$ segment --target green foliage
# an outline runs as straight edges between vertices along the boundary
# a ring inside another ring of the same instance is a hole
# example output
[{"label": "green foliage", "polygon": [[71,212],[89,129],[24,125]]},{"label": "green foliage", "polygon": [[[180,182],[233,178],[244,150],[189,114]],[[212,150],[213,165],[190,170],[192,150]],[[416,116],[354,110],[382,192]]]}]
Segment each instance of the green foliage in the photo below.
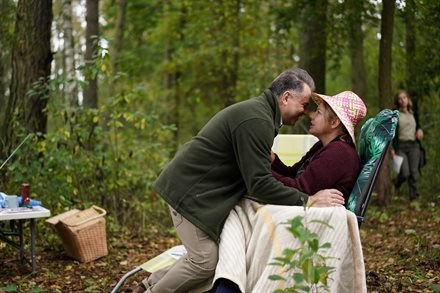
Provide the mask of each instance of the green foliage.
[{"label": "green foliage", "polygon": [[29,286],[30,284],[31,289],[26,292],[32,293],[36,293],[45,292],[45,290],[36,285],[35,281],[30,280],[31,276],[32,275],[27,275],[18,280],[17,283],[18,284],[10,283],[3,287],[0,287],[0,291],[3,292],[22,292],[23,286]]},{"label": "green foliage", "polygon": [[14,284],[8,284],[8,285],[4,287],[0,287],[0,291],[1,290],[5,292],[18,292],[18,289],[16,285]]},{"label": "green foliage", "polygon": [[[90,66],[78,66],[81,77],[97,76],[99,81],[99,110],[67,109],[66,100],[62,92],[67,83],[65,79],[54,79],[45,87],[34,87],[29,93],[48,93],[48,134],[38,134],[25,144],[2,171],[2,192],[18,193],[20,184],[25,181],[31,182],[32,197],[43,201],[55,214],[74,207],[81,208],[94,204],[101,205],[109,211],[110,229],[117,229],[122,224],[141,223],[140,228],[167,213],[165,204],[151,191],[151,184],[179,145],[195,135],[211,116],[225,106],[226,93],[233,93],[233,101],[241,101],[260,94],[277,74],[286,68],[298,66],[302,10],[307,0],[247,1],[129,0],[127,6],[122,46],[117,58],[118,72],[111,72],[113,38],[116,27],[117,6],[113,0],[103,0],[101,12],[101,38],[109,41],[99,43],[100,55]],[[428,157],[428,165],[424,167],[420,178],[422,198],[436,202],[440,200],[440,175],[435,168],[440,162],[436,152],[439,140],[440,115],[435,111],[440,105],[439,47],[439,12],[439,1],[415,0],[417,16],[416,61],[412,68],[417,79],[415,91],[419,102],[422,126],[425,130],[424,144]],[[344,1],[330,1],[328,6],[326,92],[333,94],[351,87],[347,18]],[[380,18],[381,4],[373,1],[362,1],[362,29],[364,33],[364,51],[368,90],[368,115],[373,116],[379,111],[377,94]],[[396,15],[393,45],[393,87],[406,87],[405,31],[404,9],[400,6]],[[9,58],[13,36],[15,0],[4,0],[0,39],[5,67],[4,81],[5,95],[2,102],[7,100],[7,84],[10,74]],[[75,41],[77,48],[83,43],[82,16],[73,15]],[[62,45],[54,41],[59,58],[55,60],[54,75],[62,75]],[[294,128],[282,127],[282,133],[305,133],[309,127],[301,120]],[[12,121],[16,137],[23,139],[27,134],[16,121]],[[173,81],[166,85],[163,80],[169,76]],[[384,222],[388,215],[383,213],[378,215]],[[236,81],[229,79],[235,73]],[[61,32],[52,35],[54,40]]]},{"label": "green foliage", "polygon": [[[291,1],[263,2],[254,0],[242,2],[230,1],[164,1],[129,1],[127,9],[127,22],[123,47],[118,63],[121,71],[128,77],[119,86],[128,87],[145,86],[152,91],[156,91],[164,99],[152,102],[154,107],[164,108],[163,115],[164,120],[178,125],[178,144],[183,143],[195,134],[213,114],[223,108],[230,92],[234,101],[241,101],[259,94],[266,88],[273,78],[283,70],[297,64],[297,51],[299,45],[295,26],[292,26],[296,11],[292,11],[281,20],[278,16],[280,12],[292,5]],[[109,22],[103,30],[112,33],[115,23],[115,12],[114,8],[104,11]],[[172,84],[164,87],[163,82],[166,76],[173,78]],[[231,78],[236,74],[236,79]]]},{"label": "green foliage", "polygon": [[[328,290],[327,280],[332,272],[334,272],[334,268],[326,265],[326,261],[332,257],[325,256],[325,251],[331,248],[331,243],[327,242],[323,244],[319,244],[319,236],[308,228],[308,223],[315,223],[327,226],[329,228],[333,228],[325,222],[318,220],[313,220],[308,222],[306,217],[298,216],[293,219],[287,221],[287,229],[300,243],[299,247],[294,249],[288,248],[284,249],[282,256],[275,258],[275,262],[270,264],[286,268],[288,274],[292,274],[294,286],[283,290],[279,289],[275,291],[276,293],[285,292],[318,292],[319,289]],[[278,275],[270,275],[269,279],[274,281],[287,280],[285,277]]]},{"label": "green foliage", "polygon": [[440,115],[437,109],[440,107],[440,90],[437,88],[419,99],[419,116],[421,126],[424,131],[424,137],[422,141],[422,144],[426,151],[427,163],[421,170],[419,178],[421,195],[426,200],[438,203],[440,202],[440,175],[437,171],[437,167],[440,163],[440,158],[438,155],[438,147],[440,144],[440,138],[438,135],[440,127]]},{"label": "green foliage", "polygon": [[7,167],[8,184],[4,191],[10,194],[19,193],[18,189],[21,183],[30,182],[32,198],[39,200],[52,211],[54,215],[73,208],[84,208],[94,204],[105,207],[111,220],[119,224],[128,225],[141,229],[155,218],[163,218],[167,213],[166,205],[152,191],[151,186],[160,170],[169,159],[175,148],[169,148],[169,141],[173,140],[174,127],[161,124],[157,115],[153,112],[145,112],[140,109],[132,111],[142,97],[142,92],[133,91],[116,97],[111,104],[96,110],[75,109],[71,113],[51,108],[50,132],[44,136],[35,136],[16,153],[15,158]]},{"label": "green foliage", "polygon": [[438,90],[440,87],[440,57],[438,53],[440,46],[440,39],[433,36],[439,35],[440,29],[438,25],[440,19],[440,13],[433,13],[433,11],[439,11],[440,7],[439,1],[431,1],[415,0],[417,15],[417,34],[416,38],[417,42],[416,46],[417,50],[415,63],[412,69],[415,70],[417,78],[417,88],[414,89],[418,96],[423,96],[432,95],[432,93],[437,92],[437,100],[439,99]]},{"label": "green foliage", "polygon": [[[382,210],[379,208],[373,205],[368,207],[368,217],[369,217],[373,220],[377,221],[381,223],[385,223],[388,221],[389,221],[390,216],[387,212],[386,210]],[[374,193],[373,194],[374,196]]]}]

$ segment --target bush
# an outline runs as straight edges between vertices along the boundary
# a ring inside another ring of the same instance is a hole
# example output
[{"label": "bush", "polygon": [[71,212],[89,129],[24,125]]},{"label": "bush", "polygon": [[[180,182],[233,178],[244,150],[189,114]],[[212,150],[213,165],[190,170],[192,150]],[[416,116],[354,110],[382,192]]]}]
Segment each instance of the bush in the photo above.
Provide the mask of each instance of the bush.
[{"label": "bush", "polygon": [[[318,289],[328,290],[327,281],[330,274],[334,272],[334,268],[326,265],[326,259],[332,258],[321,253],[332,246],[329,242],[322,244],[319,243],[319,237],[316,233],[309,231],[308,224],[306,217],[298,216],[285,223],[288,225],[287,229],[294,237],[298,239],[301,245],[297,248],[285,248],[282,256],[275,258],[275,262],[271,264],[287,268],[287,274],[293,273],[292,277],[294,282],[294,286],[283,290],[276,290],[275,293],[288,292],[318,292]],[[277,275],[270,275],[269,280],[287,280],[283,276]],[[333,228],[326,223],[318,220],[313,220],[309,223],[318,223]]]},{"label": "bush", "polygon": [[140,99],[140,93],[133,92],[128,95],[115,98],[110,106],[95,110],[76,109],[70,112],[62,111],[52,111],[47,135],[36,134],[20,148],[8,164],[4,178],[5,186],[4,192],[11,194],[18,194],[21,183],[28,182],[31,187],[31,198],[39,200],[55,215],[74,208],[82,209],[95,204],[107,209],[110,232],[123,226],[131,227],[133,231],[141,231],[151,223],[167,225],[168,209],[165,203],[153,192],[151,187],[157,175],[174,151],[174,127],[161,124],[157,115],[131,109],[136,108],[136,99]]}]

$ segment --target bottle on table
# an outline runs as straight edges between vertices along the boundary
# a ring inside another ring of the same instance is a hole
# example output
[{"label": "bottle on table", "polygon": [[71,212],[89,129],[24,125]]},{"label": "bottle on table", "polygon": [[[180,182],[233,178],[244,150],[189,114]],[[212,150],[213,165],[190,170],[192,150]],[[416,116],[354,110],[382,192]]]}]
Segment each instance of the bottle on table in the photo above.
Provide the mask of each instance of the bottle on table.
[{"label": "bottle on table", "polygon": [[30,206],[30,187],[28,183],[23,183],[21,186],[21,205],[22,207],[26,207]]}]

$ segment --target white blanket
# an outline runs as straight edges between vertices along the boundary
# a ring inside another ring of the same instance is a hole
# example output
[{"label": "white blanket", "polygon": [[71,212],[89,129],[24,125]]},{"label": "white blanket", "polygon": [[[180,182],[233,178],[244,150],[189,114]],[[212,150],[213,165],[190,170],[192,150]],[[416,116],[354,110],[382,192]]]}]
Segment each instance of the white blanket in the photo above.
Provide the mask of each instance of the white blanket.
[{"label": "white blanket", "polygon": [[[304,207],[268,205],[261,205],[249,200],[245,199],[231,211],[223,230],[219,250],[219,260],[214,279],[225,278],[232,280],[239,286],[242,292],[270,292],[292,286],[292,279],[283,268],[279,266],[269,265],[277,256],[281,256],[284,248],[299,248],[299,241],[290,234],[283,223],[299,215],[304,217]],[[320,236],[320,245],[330,241],[332,247],[323,254],[334,258],[328,260],[327,264],[335,268],[335,272],[330,275],[328,283],[331,292],[366,292],[366,283],[364,263],[356,215],[342,207],[336,208],[312,208],[307,209],[307,222],[316,219],[329,223],[333,228],[333,230],[321,224],[309,223],[308,228]],[[268,279],[273,273],[285,277],[289,281],[272,281]]]}]

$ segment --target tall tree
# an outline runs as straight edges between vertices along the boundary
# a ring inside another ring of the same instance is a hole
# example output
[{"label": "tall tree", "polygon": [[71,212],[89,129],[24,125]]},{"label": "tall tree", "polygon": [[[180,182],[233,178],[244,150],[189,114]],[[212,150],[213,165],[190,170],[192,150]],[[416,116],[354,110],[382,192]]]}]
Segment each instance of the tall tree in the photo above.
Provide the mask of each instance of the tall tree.
[{"label": "tall tree", "polygon": [[416,6],[414,0],[407,0],[404,15],[405,13],[406,36],[406,40],[405,44],[406,50],[406,85],[408,90],[413,98],[417,98],[417,76],[416,72],[413,68],[415,67],[416,45]]},{"label": "tall tree", "polygon": [[317,92],[325,92],[326,53],[327,35],[326,29],[327,25],[327,16],[328,0],[303,0],[304,9],[302,11],[302,24],[300,34],[300,66],[309,72],[309,73],[314,79]]},{"label": "tall tree", "polygon": [[238,79],[240,40],[240,22],[241,0],[236,0],[232,1],[220,1],[223,5],[220,26],[227,29],[224,30],[227,47],[223,47],[221,55],[225,63],[220,75],[222,84],[221,85],[222,92],[221,94],[224,100],[224,106],[226,107],[235,103],[236,87]]},{"label": "tall tree", "polygon": [[378,81],[379,95],[379,104],[381,109],[388,107],[392,104],[392,45],[393,31],[395,7],[395,0],[384,0],[382,3],[383,6],[381,16],[381,33],[379,57],[379,77]]},{"label": "tall tree", "polygon": [[75,53],[74,46],[73,27],[72,20],[72,0],[62,0],[63,26],[63,36],[64,44],[63,51],[65,66],[64,68],[65,72],[65,76],[67,80],[65,90],[66,104],[67,108],[75,107],[78,106],[78,94],[77,87],[75,69],[76,71]]},{"label": "tall tree", "polygon": [[[5,0],[0,2],[0,17],[2,20],[0,24],[0,105],[6,105],[6,94],[7,84],[9,83],[10,61],[11,48],[12,30],[14,22],[14,17],[15,8],[14,4],[12,0]],[[0,107],[0,120],[1,122],[3,117],[4,111],[4,107]]]},{"label": "tall tree", "polygon": [[50,44],[52,15],[52,1],[46,0],[37,0],[33,1],[23,0],[19,0],[17,6],[17,13],[14,38],[12,50],[12,69],[10,91],[10,96],[6,104],[6,108],[1,135],[3,142],[2,155],[9,152],[12,147],[16,142],[16,126],[21,126],[29,132],[36,132],[45,133],[47,125],[47,114],[46,109],[48,98],[48,88],[47,84],[50,74],[50,68],[52,57]]},{"label": "tall tree", "polygon": [[351,72],[352,90],[364,99],[367,97],[367,84],[365,70],[364,58],[363,39],[364,39],[362,27],[362,20],[363,0],[347,0],[345,1],[348,23],[348,35],[350,51],[351,67]]},{"label": "tall tree", "polygon": [[[166,29],[167,32],[164,36],[163,56],[165,64],[172,64],[174,61],[174,55],[175,51],[174,48],[177,42],[183,42],[183,30],[185,19],[185,4],[181,2],[180,7],[181,8],[173,6],[170,0],[162,0],[163,8],[163,19],[167,22]],[[177,65],[173,66],[165,66],[163,83],[165,99],[170,102],[169,106],[170,110],[165,117],[167,124],[173,124],[177,127],[177,131],[175,131],[174,136],[175,150],[178,150],[179,138],[179,130],[181,101],[182,99],[181,94],[178,88],[178,77],[179,75]]]},{"label": "tall tree", "polygon": [[[5,65],[6,57],[3,52],[5,51],[4,48],[5,45],[1,42],[0,43],[0,104],[3,106],[6,100],[5,95],[6,94],[5,89],[4,79],[5,79],[6,72],[5,68],[7,67]],[[1,112],[4,110],[0,110],[0,118],[1,118],[3,113]]]},{"label": "tall tree", "polygon": [[84,98],[83,103],[84,107],[91,108],[97,108],[98,104],[98,88],[97,75],[94,62],[97,56],[98,52],[99,21],[99,0],[86,0],[86,42],[85,61],[87,70],[86,79],[87,84],[84,89]]},{"label": "tall tree", "polygon": [[[391,74],[392,60],[392,45],[393,31],[395,7],[395,0],[383,0],[383,6],[381,16],[381,33],[379,57],[379,78],[378,82],[379,90],[379,96],[380,100],[379,103],[381,109],[386,108],[391,106],[392,102],[392,78]],[[390,170],[388,164],[383,164],[381,171],[381,175],[379,176],[377,188],[379,199],[383,205],[389,205],[391,194],[391,189]]]},{"label": "tall tree", "polygon": [[[119,59],[121,52],[124,39],[125,24],[127,5],[127,0],[117,0],[117,10],[116,23],[114,37],[113,45],[111,51],[111,63],[113,75],[117,74],[119,70]],[[112,96],[114,95],[114,90],[116,79],[112,79],[110,86],[109,95]]]}]

